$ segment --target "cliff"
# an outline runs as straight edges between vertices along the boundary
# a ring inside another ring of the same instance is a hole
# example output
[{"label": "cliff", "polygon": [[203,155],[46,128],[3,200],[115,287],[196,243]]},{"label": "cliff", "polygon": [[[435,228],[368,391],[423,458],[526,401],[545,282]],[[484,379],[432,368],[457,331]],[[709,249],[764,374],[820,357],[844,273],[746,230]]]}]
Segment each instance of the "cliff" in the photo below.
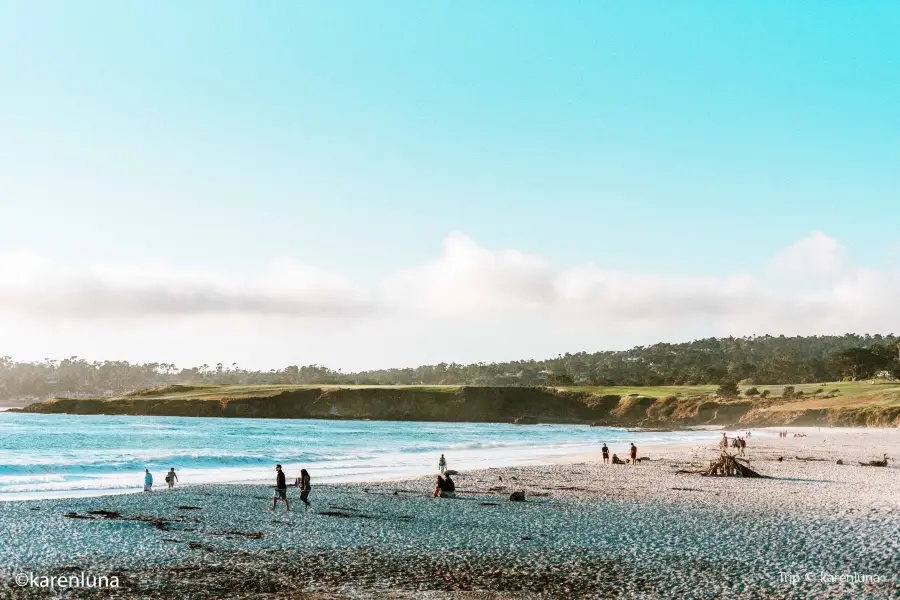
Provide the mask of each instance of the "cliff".
[{"label": "cliff", "polygon": [[849,403],[823,399],[817,405],[815,399],[796,402],[784,399],[757,400],[713,398],[707,395],[689,395],[658,397],[599,393],[591,390],[536,387],[308,387],[286,386],[173,386],[110,399],[53,399],[27,406],[20,412],[47,413],[177,416],[190,417],[356,419],[416,421],[555,423],[579,423],[614,426],[670,428],[701,425],[778,426],[783,425],[900,426],[900,395],[868,404],[864,402]]}]

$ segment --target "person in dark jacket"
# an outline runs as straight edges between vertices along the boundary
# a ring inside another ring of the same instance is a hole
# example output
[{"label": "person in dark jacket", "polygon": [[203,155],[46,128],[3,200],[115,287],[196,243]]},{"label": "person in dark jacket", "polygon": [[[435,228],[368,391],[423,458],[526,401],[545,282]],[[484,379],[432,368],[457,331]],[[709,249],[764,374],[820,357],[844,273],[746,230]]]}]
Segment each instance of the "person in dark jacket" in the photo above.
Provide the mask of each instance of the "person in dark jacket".
[{"label": "person in dark jacket", "polygon": [[281,499],[285,505],[286,511],[290,511],[287,495],[287,488],[285,475],[280,464],[276,466],[277,475],[275,492],[273,498],[273,502],[272,511],[276,509],[278,500]]},{"label": "person in dark jacket", "polygon": [[311,489],[311,479],[307,469],[301,469],[301,477],[297,479],[296,483],[300,490],[300,499],[305,505],[307,512],[311,505],[308,499]]}]

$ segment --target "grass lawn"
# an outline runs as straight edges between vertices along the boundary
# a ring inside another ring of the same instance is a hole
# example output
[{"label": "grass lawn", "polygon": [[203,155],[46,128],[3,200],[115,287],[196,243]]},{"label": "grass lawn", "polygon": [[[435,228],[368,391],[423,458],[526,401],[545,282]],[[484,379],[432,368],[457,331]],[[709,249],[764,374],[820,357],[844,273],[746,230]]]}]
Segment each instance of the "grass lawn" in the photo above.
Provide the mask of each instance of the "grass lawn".
[{"label": "grass lawn", "polygon": [[[765,409],[771,411],[870,406],[891,406],[900,405],[900,382],[832,382],[828,383],[798,384],[793,385],[796,392],[802,392],[808,396]],[[215,400],[226,398],[269,397],[288,391],[307,389],[399,389],[432,393],[455,393],[463,386],[404,386],[398,385],[378,386],[356,385],[228,385],[202,384],[200,385],[170,386],[154,390],[144,390],[133,395],[137,398]],[[587,392],[599,395],[618,395],[624,397],[638,395],[660,398],[672,396],[683,398],[714,396],[717,386],[713,385],[692,386],[652,386],[648,387],[630,386],[568,386],[556,388],[562,390]],[[786,385],[758,385],[754,386],[740,386],[742,394],[751,387],[755,387],[760,391],[769,390],[772,398],[781,397]],[[833,390],[839,390],[840,394],[832,398],[821,397]],[[819,397],[810,397],[815,392]]]}]

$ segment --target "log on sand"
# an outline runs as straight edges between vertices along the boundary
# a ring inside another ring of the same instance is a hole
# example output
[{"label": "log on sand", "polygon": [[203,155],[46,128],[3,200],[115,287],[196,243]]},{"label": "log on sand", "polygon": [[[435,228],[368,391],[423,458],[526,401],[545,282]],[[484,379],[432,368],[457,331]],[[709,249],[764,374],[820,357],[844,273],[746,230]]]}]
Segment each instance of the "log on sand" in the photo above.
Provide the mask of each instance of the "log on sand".
[{"label": "log on sand", "polygon": [[729,454],[724,450],[718,460],[711,461],[707,468],[695,470],[690,470],[684,469],[676,471],[676,474],[686,473],[689,474],[699,474],[702,476],[730,476],[760,478],[768,478],[768,476],[760,474],[749,467],[746,460]]}]

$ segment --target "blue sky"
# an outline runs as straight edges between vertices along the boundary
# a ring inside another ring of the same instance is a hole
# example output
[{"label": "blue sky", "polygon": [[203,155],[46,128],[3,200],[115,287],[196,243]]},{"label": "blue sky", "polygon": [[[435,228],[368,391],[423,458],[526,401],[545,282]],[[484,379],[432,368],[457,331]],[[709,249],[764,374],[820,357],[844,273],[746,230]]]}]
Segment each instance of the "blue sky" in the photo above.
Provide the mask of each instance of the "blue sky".
[{"label": "blue sky", "polygon": [[[68,2],[0,3],[0,255],[34,254],[78,273],[112,263],[138,269],[148,261],[229,278],[246,283],[273,260],[290,259],[373,289],[399,272],[440,260],[444,238],[457,231],[494,254],[510,249],[539,257],[560,272],[583,264],[650,277],[725,278],[737,272],[760,278],[774,255],[817,231],[836,241],[854,266],[892,275],[899,257],[896,224],[900,194],[900,7],[892,2],[755,4],[630,2],[557,5],[537,2],[447,3],[272,2],[262,6],[236,2],[152,3]],[[706,333],[687,320],[676,329],[636,335],[596,324],[587,335],[536,333],[531,343],[473,349],[477,328],[431,353],[457,360],[509,358],[519,349],[544,355]],[[26,326],[11,299],[5,308],[19,329],[0,340],[15,354],[40,354],[35,338],[68,340],[45,352],[120,353],[150,360],[113,335],[122,325],[110,325],[109,343],[84,340],[83,315],[45,315]],[[324,352],[336,366],[375,364],[364,327],[356,349]],[[467,330],[459,322],[430,316],[417,331]],[[297,362],[275,350],[248,354],[244,360],[260,363]],[[712,334],[752,333],[766,322],[746,325],[711,327]],[[197,341],[183,358],[205,360],[216,349]],[[841,325],[842,312],[810,326],[810,331]],[[420,354],[399,352],[389,359],[416,362]],[[547,326],[546,313],[526,317]],[[845,280],[834,275],[828,294]],[[171,277],[155,285],[164,295]],[[313,348],[302,357],[320,363]],[[821,291],[797,302],[820,300]]]}]

